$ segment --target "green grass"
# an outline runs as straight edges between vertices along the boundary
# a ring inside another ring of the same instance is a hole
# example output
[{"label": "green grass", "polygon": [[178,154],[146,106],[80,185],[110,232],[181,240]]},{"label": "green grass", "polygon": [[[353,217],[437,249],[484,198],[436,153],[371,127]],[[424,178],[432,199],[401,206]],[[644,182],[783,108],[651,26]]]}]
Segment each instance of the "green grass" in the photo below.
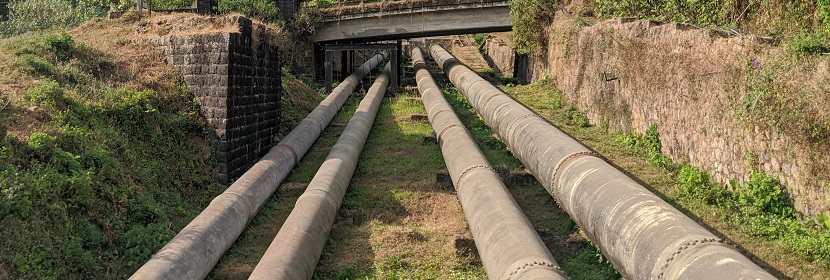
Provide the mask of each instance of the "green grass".
[{"label": "green grass", "polygon": [[[422,138],[433,132],[429,123],[410,120],[410,114],[426,114],[419,98],[412,93],[384,99],[362,154],[357,168],[314,275],[314,279],[485,279],[486,275],[480,261],[456,255],[453,236],[469,231],[454,192],[436,185],[435,174],[445,167],[438,145],[423,142]],[[303,160],[212,272],[209,278],[238,279],[247,277],[275,235],[305,186],[311,179],[353,112],[358,100],[350,99]],[[562,266],[572,272],[573,279],[619,279],[618,275],[597,253],[597,249],[582,238],[574,224],[555,204],[542,187],[536,183],[531,186],[510,188],[518,203],[525,211],[535,227],[543,231],[543,237]],[[516,170],[523,167],[470,109],[461,95],[448,91],[447,96],[456,107],[467,127],[473,127],[474,137],[491,162]]]},{"label": "green grass", "polygon": [[[133,87],[118,79],[119,73],[126,71],[110,62],[111,54],[75,41],[70,34],[37,33],[13,38],[0,43],[11,64],[2,74],[4,80],[17,80],[24,89],[2,97],[8,102],[0,114],[0,181],[3,196],[0,203],[0,263],[12,277],[49,279],[54,278],[90,278],[106,274],[112,277],[125,277],[131,273],[180,229],[222,188],[214,177],[207,128],[200,116],[193,97],[178,79],[155,80],[156,87]],[[173,75],[172,68],[158,75]]]}]

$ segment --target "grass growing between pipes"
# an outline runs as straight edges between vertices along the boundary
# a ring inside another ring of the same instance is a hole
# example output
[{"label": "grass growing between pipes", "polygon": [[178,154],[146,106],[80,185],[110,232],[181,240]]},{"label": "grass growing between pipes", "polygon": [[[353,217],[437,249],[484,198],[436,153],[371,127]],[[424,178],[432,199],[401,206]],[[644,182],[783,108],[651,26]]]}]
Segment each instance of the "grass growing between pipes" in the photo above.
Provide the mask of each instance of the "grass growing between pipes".
[{"label": "grass growing between pipes", "polygon": [[[437,144],[422,141],[424,137],[434,132],[428,122],[411,118],[413,114],[426,114],[417,92],[384,99],[346,195],[314,275],[314,279],[487,279],[481,261],[457,253],[455,245],[456,236],[470,233],[455,191],[437,185],[435,175],[446,167]],[[356,109],[359,99],[351,98],[296,168],[208,277],[212,279],[245,279],[251,272],[289,214],[297,199],[307,186]],[[575,279],[620,279],[611,267],[601,259],[597,249],[585,241],[567,215],[560,211],[552,199],[538,183],[527,186],[510,186],[511,191],[563,268]],[[456,93],[447,94],[481,148],[491,161],[512,170],[522,169],[521,163],[510,154],[502,143],[492,137],[492,131],[470,110],[462,96]]]},{"label": "grass growing between pipes", "polygon": [[[649,189],[699,223],[737,244],[753,260],[779,278],[814,279],[830,279],[830,270],[827,265],[827,258],[822,252],[827,243],[827,230],[813,226],[811,222],[799,222],[795,220],[777,219],[780,215],[772,213],[786,212],[775,190],[775,185],[762,174],[755,175],[748,184],[755,184],[752,191],[737,193],[726,192],[723,187],[709,181],[705,171],[672,162],[659,153],[659,141],[653,141],[659,133],[656,128],[651,128],[643,135],[610,133],[600,127],[582,127],[568,124],[573,121],[567,117],[567,106],[562,94],[552,82],[544,80],[530,85],[505,88],[508,94],[532,110],[547,118],[550,122],[588,147],[598,152],[624,172],[643,183]],[[774,217],[761,222],[764,226],[760,226],[756,220],[768,218]],[[763,201],[772,202],[763,205]]]}]

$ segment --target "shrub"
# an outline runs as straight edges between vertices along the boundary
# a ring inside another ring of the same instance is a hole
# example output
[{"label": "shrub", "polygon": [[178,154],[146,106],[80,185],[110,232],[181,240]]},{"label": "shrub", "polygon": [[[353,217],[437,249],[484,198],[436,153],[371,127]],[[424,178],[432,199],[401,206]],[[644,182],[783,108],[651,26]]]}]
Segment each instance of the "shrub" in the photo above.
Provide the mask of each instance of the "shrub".
[{"label": "shrub", "polygon": [[281,18],[281,14],[274,1],[260,0],[219,0],[218,5],[218,10],[223,13],[237,12],[252,17],[273,22],[277,21]]},{"label": "shrub", "polygon": [[782,189],[778,180],[763,173],[752,173],[750,180],[746,181],[743,187],[738,192],[738,199],[741,204],[751,206],[759,210],[764,213],[774,214],[783,217],[794,217],[794,211],[790,203],[789,197]]},{"label": "shrub", "polygon": [[787,54],[792,56],[813,55],[820,55],[824,53],[830,52],[830,41],[827,37],[826,33],[822,32],[804,31],[795,34],[791,40],[787,44]]},{"label": "shrub", "polygon": [[56,106],[62,105],[64,92],[58,83],[48,79],[28,89],[24,93],[25,98],[36,105],[45,104],[53,106]]},{"label": "shrub", "polygon": [[709,186],[710,182],[708,173],[703,170],[687,164],[681,168],[677,176],[677,180],[678,186],[683,194],[693,197],[702,197]]},{"label": "shrub", "polygon": [[71,1],[67,0],[19,0],[8,3],[9,15],[8,21],[2,23],[4,33],[13,35],[25,33],[30,31],[45,30],[57,27],[61,27],[65,28],[75,26],[92,16],[89,14],[89,9],[85,7],[79,7]]},{"label": "shrub", "polygon": [[173,231],[161,224],[154,223],[146,226],[140,225],[135,225],[128,231],[121,236],[120,246],[124,255],[123,259],[127,262],[129,266],[134,267],[147,261],[150,256],[159,249],[175,235]]},{"label": "shrub", "polygon": [[828,33],[830,33],[830,0],[817,0],[817,11],[818,17],[822,22],[824,25],[824,31]]},{"label": "shrub", "polygon": [[156,0],[152,2],[154,10],[165,10],[180,9],[191,8],[193,5],[193,1],[187,0]]},{"label": "shrub", "polygon": [[530,53],[537,43],[544,43],[545,32],[540,32],[540,27],[549,24],[552,20],[557,7],[558,1],[554,0],[515,0],[510,2],[510,13],[513,19],[513,23],[512,40],[519,53],[525,54]]},{"label": "shrub", "polygon": [[50,153],[53,147],[56,138],[47,134],[43,132],[35,132],[30,135],[27,146],[32,150],[38,155],[44,157]]},{"label": "shrub", "polygon": [[20,274],[21,278],[40,279],[57,279],[56,273],[53,269],[53,260],[51,255],[43,246],[38,243],[23,247],[22,250],[15,253],[14,259],[17,269]]}]

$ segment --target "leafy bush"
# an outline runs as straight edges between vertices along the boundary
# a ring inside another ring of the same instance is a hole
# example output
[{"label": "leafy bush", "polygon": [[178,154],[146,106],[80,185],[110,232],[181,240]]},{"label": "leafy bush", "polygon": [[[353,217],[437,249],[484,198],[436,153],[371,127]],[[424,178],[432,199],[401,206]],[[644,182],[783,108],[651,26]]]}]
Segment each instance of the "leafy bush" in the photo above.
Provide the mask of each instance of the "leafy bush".
[{"label": "leafy bush", "polygon": [[789,197],[782,189],[779,182],[776,178],[767,175],[763,173],[752,173],[750,180],[746,181],[743,187],[737,192],[739,201],[742,205],[746,205],[754,207],[762,212],[776,215],[784,217],[794,217],[794,212]]},{"label": "leafy bush", "polygon": [[53,269],[52,257],[48,251],[39,243],[24,247],[24,249],[16,253],[14,257],[15,263],[21,275],[27,278],[36,279],[57,279],[57,275]]},{"label": "leafy bush", "polygon": [[475,33],[477,34],[473,34],[472,36],[478,46],[483,46],[487,38],[485,34],[481,33]]},{"label": "leafy bush", "polygon": [[27,146],[37,154],[41,156],[45,156],[51,152],[56,138],[47,134],[43,132],[36,132],[31,134],[28,141]]},{"label": "leafy bush", "polygon": [[830,0],[818,0],[816,1],[817,7],[817,13],[818,17],[824,25],[824,31],[828,33],[830,33]]},{"label": "leafy bush", "polygon": [[24,94],[27,100],[37,105],[46,104],[56,108],[64,103],[64,92],[58,83],[53,80],[47,79],[26,90]]},{"label": "leafy bush", "polygon": [[661,152],[662,145],[659,138],[659,133],[656,125],[652,124],[646,131],[643,137],[642,143],[644,144],[649,157],[649,161],[653,163],[656,166],[664,170],[667,170],[673,168],[673,163],[670,158],[669,158]]},{"label": "leafy bush", "polygon": [[[292,34],[297,38],[304,39],[312,35],[318,28],[322,26],[322,14],[316,8],[302,8],[295,16],[293,20],[287,25]],[[310,83],[306,82],[310,85],[315,83]]]},{"label": "leafy bush", "polygon": [[693,197],[702,197],[706,192],[709,187],[710,182],[708,173],[698,168],[687,164],[681,168],[677,176],[677,182],[679,187],[683,194]]},{"label": "leafy bush", "polygon": [[89,7],[85,7],[78,5],[84,2],[75,2],[67,0],[19,0],[8,3],[9,15],[8,21],[2,23],[2,32],[8,35],[22,34],[30,31],[45,30],[60,27],[65,28],[75,26],[92,17],[95,9]]},{"label": "leafy bush", "polygon": [[545,32],[540,32],[540,27],[549,24],[552,20],[558,4],[558,0],[515,0],[510,2],[510,13],[513,19],[512,40],[519,53],[525,54],[530,53],[537,43],[543,43],[546,35]]},{"label": "leafy bush", "polygon": [[237,12],[247,16],[273,22],[277,21],[282,17],[275,1],[261,0],[219,0],[218,5],[218,10],[223,13]]},{"label": "leafy bush", "polygon": [[134,267],[144,263],[155,252],[161,248],[164,244],[175,236],[174,232],[162,224],[154,223],[146,226],[140,225],[135,225],[128,231],[121,236],[120,241],[121,249],[124,255],[124,259],[130,267]]},{"label": "leafy bush", "polygon": [[824,31],[804,31],[795,34],[792,39],[787,42],[787,54],[794,56],[809,55],[820,55],[824,53],[830,52],[830,40]]},{"label": "leafy bush", "polygon": [[192,8],[194,1],[188,0],[156,0],[152,1],[153,10],[166,10],[181,9]]}]

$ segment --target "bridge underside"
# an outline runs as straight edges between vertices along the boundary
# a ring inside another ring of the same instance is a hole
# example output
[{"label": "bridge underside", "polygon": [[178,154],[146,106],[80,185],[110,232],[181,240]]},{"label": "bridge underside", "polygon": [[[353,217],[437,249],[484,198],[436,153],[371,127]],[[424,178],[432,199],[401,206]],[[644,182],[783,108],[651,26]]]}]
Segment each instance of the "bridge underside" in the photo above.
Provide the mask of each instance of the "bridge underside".
[{"label": "bridge underside", "polygon": [[403,39],[436,36],[509,31],[512,29],[512,19],[508,5],[493,5],[483,7],[479,6],[460,6],[449,9],[436,9],[406,13],[377,14],[359,17],[344,18],[325,21],[323,26],[315,32],[311,39],[315,42],[334,42],[338,41],[361,42]]}]

